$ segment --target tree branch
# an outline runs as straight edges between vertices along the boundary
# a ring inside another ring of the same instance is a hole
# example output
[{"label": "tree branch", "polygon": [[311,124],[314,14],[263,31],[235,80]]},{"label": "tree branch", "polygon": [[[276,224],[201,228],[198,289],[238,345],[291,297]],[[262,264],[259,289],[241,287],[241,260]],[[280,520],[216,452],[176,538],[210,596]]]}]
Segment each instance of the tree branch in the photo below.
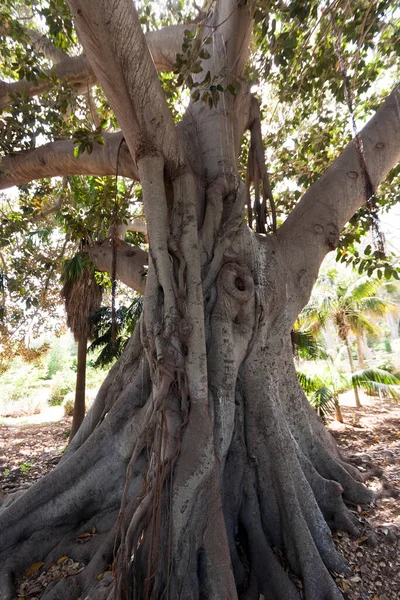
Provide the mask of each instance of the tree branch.
[{"label": "tree branch", "polygon": [[175,71],[176,55],[182,51],[182,46],[184,38],[184,33],[187,29],[192,31],[196,28],[196,24],[180,24],[178,25],[168,26],[156,31],[151,31],[144,34],[152,58],[157,71]]},{"label": "tree branch", "polygon": [[[22,152],[4,157],[0,164],[0,168],[3,172],[0,176],[0,189],[5,189],[14,185],[22,185],[38,179],[57,176],[80,175],[95,175],[100,176],[116,174],[118,148],[122,139],[122,133],[104,134],[106,145],[101,145],[94,142],[92,154],[85,152],[75,159],[74,154],[74,143],[69,140],[56,141],[27,152]],[[120,175],[134,179],[138,179],[138,172],[124,143],[119,154],[118,171]]]},{"label": "tree branch", "polygon": [[115,0],[112,4],[105,0],[68,0],[70,5],[79,37],[99,81],[115,113],[132,156],[136,158],[137,154],[161,153],[164,157],[167,168],[179,169],[183,162],[172,116],[165,99],[149,49],[134,4],[131,0]]},{"label": "tree branch", "polygon": [[[24,33],[27,38],[29,38],[34,48],[55,64],[65,59],[67,55],[64,51],[57,47],[44,35],[38,31],[34,30],[29,27],[26,27],[18,23],[18,30]],[[4,25],[0,25],[0,35],[9,37],[13,37],[13,28],[7,27]]]},{"label": "tree branch", "polygon": [[[184,123],[193,120],[196,124],[196,146],[202,149],[201,156],[203,171],[210,183],[221,179],[225,181],[237,170],[237,160],[244,126],[248,119],[249,100],[247,86],[243,86],[237,97],[226,91],[219,103],[210,108],[206,103],[191,101],[184,118]],[[251,12],[248,4],[234,0],[218,0],[214,11],[210,13],[203,27],[203,38],[212,38],[212,56],[202,61],[203,72],[192,75],[195,82],[201,82],[208,71],[213,78],[224,87],[237,82],[243,75],[243,70],[248,56],[252,26]],[[243,115],[242,110],[248,114]]]},{"label": "tree branch", "polygon": [[[133,232],[137,232],[147,237],[147,225],[146,221],[140,218],[135,218],[125,223],[121,223],[123,224],[117,226],[117,238],[123,240],[127,231]],[[108,235],[113,236],[113,225]]]},{"label": "tree branch", "polygon": [[[353,140],[316,183],[312,185],[278,231],[277,235],[286,256],[286,263],[292,274],[297,274],[292,279],[296,286],[304,289],[304,294],[307,299],[318,273],[321,262],[326,254],[337,246],[339,235],[346,223],[357,210],[367,202],[366,187],[358,153]],[[385,179],[388,173],[400,160],[400,86],[397,86],[360,133],[365,161],[374,189]]]},{"label": "tree branch", "polygon": [[12,101],[12,95],[19,94],[23,94],[28,97],[39,95],[48,91],[54,86],[54,75],[59,79],[65,80],[70,84],[82,89],[82,93],[87,93],[87,89],[93,85],[96,81],[90,65],[84,54],[76,57],[66,57],[61,61],[55,64],[53,68],[45,73],[47,77],[43,79],[39,79],[35,82],[24,79],[8,83],[0,80],[0,110],[8,107]]},{"label": "tree branch", "polygon": [[[39,50],[56,64],[51,71],[45,72],[48,77],[55,76],[79,88],[80,93],[87,93],[88,88],[96,84],[96,78],[92,68],[86,56],[82,54],[72,58],[53,46],[55,52],[46,44],[53,45],[46,38],[30,29],[27,33],[32,39],[32,35],[38,38],[36,43]],[[151,31],[146,34],[146,40],[155,66],[158,71],[172,71],[175,67],[176,54],[181,51],[185,30],[194,28],[194,25],[177,25],[163,28],[157,31]],[[39,80],[37,83],[24,79],[8,83],[0,80],[0,111],[12,103],[11,94],[23,94],[29,97],[39,95],[48,91],[54,86],[54,82],[47,79]]]},{"label": "tree branch", "polygon": [[[144,295],[147,271],[144,266],[148,264],[148,254],[140,248],[119,240],[117,247],[117,266],[116,275],[118,279],[131,288]],[[107,272],[111,274],[112,270],[112,263],[113,249],[108,239],[101,244],[90,247],[88,252],[93,262],[98,270]]]}]

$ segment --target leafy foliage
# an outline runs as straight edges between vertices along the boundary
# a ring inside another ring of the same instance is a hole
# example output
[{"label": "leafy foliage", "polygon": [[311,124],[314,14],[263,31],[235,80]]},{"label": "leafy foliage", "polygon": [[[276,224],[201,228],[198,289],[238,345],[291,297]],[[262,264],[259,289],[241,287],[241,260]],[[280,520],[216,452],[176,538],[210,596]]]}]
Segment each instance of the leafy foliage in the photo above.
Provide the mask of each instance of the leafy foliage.
[{"label": "leafy foliage", "polygon": [[328,362],[322,375],[310,374],[299,370],[297,374],[299,382],[307,396],[311,405],[313,406],[324,421],[328,418],[339,404],[339,394],[343,393],[351,389],[362,389],[373,395],[380,395],[398,400],[400,397],[400,381],[397,377],[382,369],[372,368],[367,369],[348,374],[341,372],[336,366],[334,362]]},{"label": "leafy foliage", "polygon": [[90,318],[98,309],[101,303],[102,291],[101,286],[96,282],[94,266],[86,253],[78,253],[71,258],[64,261],[63,268],[62,279],[63,283],[62,294],[65,300],[65,305],[67,316],[67,323],[74,335],[77,342],[83,338],[90,337],[92,328],[90,322]]},{"label": "leafy foliage", "polygon": [[88,349],[88,353],[95,353],[99,352],[93,364],[94,367],[106,367],[111,365],[122,353],[130,337],[140,318],[143,308],[143,297],[138,295],[128,307],[122,306],[116,310],[116,333],[115,340],[113,340],[113,326],[111,309],[108,307],[101,307],[91,318],[91,322],[93,326],[93,340]]},{"label": "leafy foliage", "polygon": [[291,338],[294,355],[298,358],[309,360],[315,360],[319,358],[324,359],[328,358],[325,345],[315,334],[308,330],[301,329],[301,323],[297,321],[294,328],[291,333]]},{"label": "leafy foliage", "polygon": [[385,397],[390,397],[394,399],[400,399],[400,381],[398,378],[387,371],[381,369],[375,368],[373,369],[367,369],[358,371],[350,375],[350,382],[353,388],[361,388],[373,395],[381,395]]},{"label": "leafy foliage", "polygon": [[381,285],[379,278],[369,278],[365,276],[355,276],[350,273],[341,275],[337,269],[331,269],[325,274],[321,275],[315,288],[311,300],[302,312],[301,320],[304,325],[314,331],[320,330],[330,320],[335,326],[340,339],[345,340],[350,332],[355,333],[366,331],[375,335],[379,330],[376,324],[368,317],[381,316],[395,308],[394,304],[390,301],[376,295]]}]

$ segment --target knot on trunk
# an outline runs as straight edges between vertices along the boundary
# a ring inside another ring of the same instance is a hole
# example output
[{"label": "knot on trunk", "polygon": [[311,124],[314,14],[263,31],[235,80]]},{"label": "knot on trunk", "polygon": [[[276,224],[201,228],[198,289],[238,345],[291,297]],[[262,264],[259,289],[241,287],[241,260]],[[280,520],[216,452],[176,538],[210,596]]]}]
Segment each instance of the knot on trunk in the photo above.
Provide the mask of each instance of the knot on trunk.
[{"label": "knot on trunk", "polygon": [[234,299],[241,304],[248,302],[254,295],[255,289],[253,278],[249,269],[236,263],[226,263],[221,269],[219,281],[222,290]]},{"label": "knot on trunk", "polygon": [[230,322],[236,325],[240,325],[240,334],[245,337],[247,331],[252,331],[254,324],[254,311],[251,306],[255,295],[255,286],[251,272],[247,267],[233,262],[229,262],[222,266],[217,282],[218,302],[214,311],[214,315],[218,314],[218,319],[226,322]]}]

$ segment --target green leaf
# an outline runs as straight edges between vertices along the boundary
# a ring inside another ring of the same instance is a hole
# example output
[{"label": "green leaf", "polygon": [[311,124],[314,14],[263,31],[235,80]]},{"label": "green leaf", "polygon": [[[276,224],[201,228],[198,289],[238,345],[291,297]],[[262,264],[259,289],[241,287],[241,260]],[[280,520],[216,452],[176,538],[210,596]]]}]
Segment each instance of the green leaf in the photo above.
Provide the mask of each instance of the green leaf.
[{"label": "green leaf", "polygon": [[203,48],[200,52],[199,54],[200,58],[205,59],[205,60],[210,58],[211,56],[209,52],[205,49]]}]

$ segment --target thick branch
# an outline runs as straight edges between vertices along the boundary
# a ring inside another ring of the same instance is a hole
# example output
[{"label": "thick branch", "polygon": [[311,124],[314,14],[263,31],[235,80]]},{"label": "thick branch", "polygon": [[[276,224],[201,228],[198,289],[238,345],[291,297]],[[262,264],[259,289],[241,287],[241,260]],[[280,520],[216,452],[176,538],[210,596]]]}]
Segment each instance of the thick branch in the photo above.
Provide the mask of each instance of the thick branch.
[{"label": "thick branch", "polygon": [[[147,237],[147,225],[146,221],[140,218],[135,218],[125,223],[123,223],[117,226],[117,238],[124,240],[127,231],[136,232],[140,233]],[[113,227],[111,227],[109,236],[113,235]]]},{"label": "thick branch", "polygon": [[[118,148],[122,139],[121,133],[104,134],[106,145],[101,145],[94,142],[92,154],[88,154],[85,150],[78,158],[74,158],[74,143],[69,140],[53,142],[27,152],[22,152],[4,157],[0,165],[0,169],[5,172],[0,175],[0,189],[4,189],[12,186],[25,184],[38,179],[57,176],[80,175],[95,175],[100,176],[116,174]],[[122,144],[118,161],[118,174],[138,180],[137,170],[124,143]]]},{"label": "thick branch", "polygon": [[136,9],[131,0],[116,0],[111,4],[105,0],[69,0],[75,23],[82,44],[100,83],[116,115],[132,156],[136,156],[138,152],[147,154],[157,152],[162,154],[168,167],[176,169],[183,163],[181,156],[172,116],[165,99],[145,37],[141,27]]},{"label": "thick branch", "polygon": [[[360,163],[360,157],[353,140],[317,182],[312,185],[278,231],[278,237],[282,243],[282,247],[286,256],[286,261],[291,273],[290,277],[294,284],[303,291],[306,301],[317,276],[319,267],[326,253],[335,248],[338,242],[339,235],[345,224],[358,209],[367,202],[366,193],[366,185]],[[400,159],[400,87],[398,85],[360,133],[362,141],[365,163],[375,190]]]},{"label": "thick branch", "polygon": [[[35,44],[39,50],[55,64],[52,70],[47,72],[48,76],[54,75],[77,87],[83,93],[87,93],[87,89],[96,83],[96,78],[88,59],[84,54],[74,57],[67,56],[61,50],[54,48],[48,40],[37,32],[29,30],[28,34],[33,41],[37,36]],[[176,54],[181,51],[185,30],[193,28],[193,25],[178,25],[163,28],[157,31],[151,31],[146,34],[146,41],[155,66],[158,71],[172,71],[175,67]],[[36,83],[22,79],[23,80],[8,83],[0,80],[0,111],[11,104],[11,94],[23,94],[29,97],[39,95],[48,91],[53,87],[54,82],[48,79],[40,80]]]},{"label": "thick branch", "polygon": [[12,100],[11,96],[15,94],[23,94],[29,97],[39,95],[48,91],[54,86],[54,77],[65,80],[70,84],[82,89],[86,93],[89,85],[90,88],[95,82],[95,77],[88,61],[84,55],[74,57],[66,57],[55,65],[50,71],[46,73],[47,77],[44,79],[38,79],[37,83],[23,79],[21,80],[9,83],[2,81],[0,83],[0,111],[10,105]]},{"label": "thick branch", "polygon": [[[198,158],[202,161],[203,176],[210,182],[233,180],[231,175],[237,171],[237,161],[244,125],[248,121],[249,100],[247,86],[243,86],[237,97],[228,92],[224,92],[220,102],[211,108],[206,103],[191,101],[184,119],[184,123],[196,122],[195,148],[202,148]],[[248,56],[252,26],[251,12],[247,3],[230,0],[221,0],[216,3],[215,10],[210,13],[203,30],[203,38],[212,37],[212,56],[202,61],[203,72],[193,75],[194,81],[201,82],[208,71],[223,87],[236,82],[243,76],[243,70]],[[216,194],[221,196],[220,189]],[[223,195],[228,195],[227,189]]]},{"label": "thick branch", "polygon": [[[64,60],[67,56],[62,49],[58,48],[44,35],[38,31],[34,30],[29,27],[25,27],[18,23],[18,31],[22,31],[31,42],[34,48],[41,53],[47,58],[54,63],[57,63]],[[0,25],[0,35],[12,37],[14,31],[13,28],[7,27],[4,25]]]},{"label": "thick branch", "polygon": [[[116,275],[118,279],[131,288],[144,295],[147,271],[144,267],[148,264],[148,256],[146,252],[139,248],[119,240],[117,247],[117,268]],[[93,246],[89,249],[89,253],[92,260],[98,270],[107,272],[111,274],[112,270],[112,259],[113,251],[110,242],[107,240],[101,244]]]},{"label": "thick branch", "polygon": [[182,51],[182,45],[184,38],[184,32],[187,30],[194,30],[196,26],[191,24],[181,24],[166,27],[156,31],[150,31],[145,34],[146,41],[155,66],[158,71],[172,71],[175,69],[176,55]]}]

